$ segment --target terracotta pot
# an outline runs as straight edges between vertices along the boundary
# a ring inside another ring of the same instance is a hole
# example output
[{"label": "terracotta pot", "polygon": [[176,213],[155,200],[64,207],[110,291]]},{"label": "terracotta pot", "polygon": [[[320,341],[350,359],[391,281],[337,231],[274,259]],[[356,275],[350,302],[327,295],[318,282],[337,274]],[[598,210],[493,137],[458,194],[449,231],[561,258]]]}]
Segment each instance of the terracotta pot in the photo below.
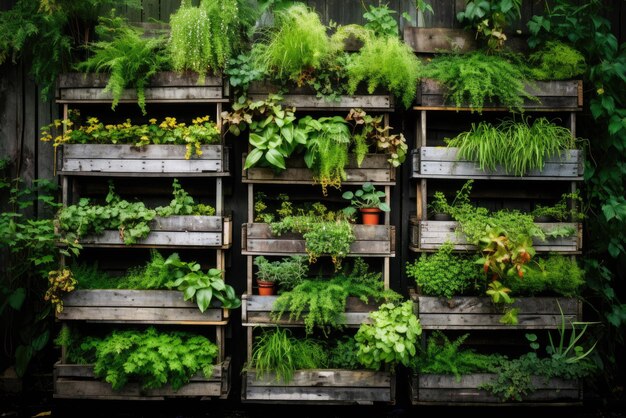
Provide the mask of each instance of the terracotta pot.
[{"label": "terracotta pot", "polygon": [[257,280],[258,289],[259,295],[264,296],[274,295],[275,293],[275,282]]},{"label": "terracotta pot", "polygon": [[380,209],[376,208],[361,208],[360,211],[362,214],[362,223],[366,225],[378,225],[379,223],[379,216],[382,211]]}]

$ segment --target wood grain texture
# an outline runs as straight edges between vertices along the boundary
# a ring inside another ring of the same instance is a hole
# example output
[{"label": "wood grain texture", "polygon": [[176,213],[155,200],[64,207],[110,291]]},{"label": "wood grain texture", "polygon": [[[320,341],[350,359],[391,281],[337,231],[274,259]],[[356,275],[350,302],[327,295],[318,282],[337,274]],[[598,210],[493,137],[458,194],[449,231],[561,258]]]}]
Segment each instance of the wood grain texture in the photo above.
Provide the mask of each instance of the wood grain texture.
[{"label": "wood grain texture", "polygon": [[463,29],[445,28],[432,28],[405,26],[403,36],[404,40],[416,53],[438,53],[444,51],[457,51],[461,53],[468,52],[476,49],[476,41],[474,36],[468,31]]}]

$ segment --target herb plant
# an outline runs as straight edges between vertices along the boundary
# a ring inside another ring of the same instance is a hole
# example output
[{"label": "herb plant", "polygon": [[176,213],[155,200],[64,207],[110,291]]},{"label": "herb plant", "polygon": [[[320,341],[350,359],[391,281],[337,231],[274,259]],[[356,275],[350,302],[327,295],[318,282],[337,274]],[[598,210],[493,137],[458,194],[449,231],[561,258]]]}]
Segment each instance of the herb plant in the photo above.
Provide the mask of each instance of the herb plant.
[{"label": "herb plant", "polygon": [[457,14],[457,19],[462,23],[466,23],[475,28],[478,35],[486,39],[489,50],[501,50],[507,38],[505,33],[505,29],[521,17],[521,10],[522,0],[467,0],[465,9]]},{"label": "herb plant", "polygon": [[586,68],[585,58],[581,53],[571,46],[565,43],[558,41],[551,41],[546,43],[543,47],[531,53],[529,57],[529,67],[530,75],[533,79],[540,80],[565,80],[584,75]]},{"label": "herb plant", "polygon": [[254,264],[257,268],[256,276],[259,280],[278,283],[281,289],[288,291],[296,287],[302,283],[308,274],[309,268],[306,257],[302,256],[293,256],[277,261],[269,261],[263,256],[257,256],[254,260]]},{"label": "herb plant", "polygon": [[[138,380],[143,389],[154,389],[169,384],[174,390],[178,390],[200,371],[208,378],[213,374],[213,369],[218,352],[218,347],[205,337],[188,333],[175,331],[169,332],[159,332],[152,326],[143,331],[126,330],[124,331],[116,330],[104,338],[87,337],[68,347],[68,361],[80,361],[94,364],[94,374],[109,383],[114,390],[122,390],[129,381]],[[67,342],[67,337],[58,340],[62,343]]]},{"label": "herb plant", "polygon": [[365,27],[372,30],[376,36],[383,37],[398,37],[399,29],[397,22],[393,16],[396,12],[388,7],[385,3],[378,6],[369,5],[369,9],[363,14],[363,18],[367,21]]},{"label": "herb plant", "polygon": [[369,182],[365,182],[360,188],[354,192],[350,191],[347,191],[342,194],[342,198],[350,200],[351,205],[343,210],[347,217],[353,216],[356,212],[356,209],[363,208],[377,208],[384,212],[388,212],[391,210],[385,201],[380,199],[386,196],[384,192],[376,190],[374,185]]},{"label": "herb plant", "polygon": [[474,286],[483,278],[481,272],[474,259],[470,257],[462,255],[457,255],[453,253],[453,247],[451,243],[446,243],[431,255],[422,254],[419,259],[412,263],[407,263],[406,270],[407,276],[415,280],[421,294],[428,296],[434,296],[450,298],[454,296],[461,295]]}]

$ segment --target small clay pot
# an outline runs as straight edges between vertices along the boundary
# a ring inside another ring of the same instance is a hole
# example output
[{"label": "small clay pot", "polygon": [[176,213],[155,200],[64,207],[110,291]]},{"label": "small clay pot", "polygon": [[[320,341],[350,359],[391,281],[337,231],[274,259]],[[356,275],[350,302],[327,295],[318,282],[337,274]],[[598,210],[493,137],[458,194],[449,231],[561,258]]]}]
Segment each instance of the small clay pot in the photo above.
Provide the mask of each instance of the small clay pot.
[{"label": "small clay pot", "polygon": [[382,211],[378,208],[361,208],[360,211],[362,215],[362,223],[366,225],[379,225],[379,216]]}]

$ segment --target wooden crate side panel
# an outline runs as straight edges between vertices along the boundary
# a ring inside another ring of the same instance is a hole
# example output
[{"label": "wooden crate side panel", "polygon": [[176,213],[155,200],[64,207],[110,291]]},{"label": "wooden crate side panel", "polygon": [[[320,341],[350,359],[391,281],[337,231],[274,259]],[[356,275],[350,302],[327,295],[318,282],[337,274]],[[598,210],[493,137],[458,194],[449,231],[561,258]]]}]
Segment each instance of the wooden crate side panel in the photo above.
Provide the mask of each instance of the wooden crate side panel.
[{"label": "wooden crate side panel", "polygon": [[440,53],[442,50],[447,51],[454,50],[462,53],[471,51],[476,49],[476,42],[475,37],[471,33],[464,29],[442,28],[427,28],[421,27],[405,26],[403,36],[404,40],[415,52],[422,53]]},{"label": "wooden crate side panel", "polygon": [[253,370],[247,372],[246,375],[247,386],[300,387],[359,387],[382,388],[389,388],[393,377],[390,373],[365,370],[313,369],[315,370],[299,370],[295,372],[292,380],[288,384],[282,381],[277,379],[275,374],[271,373],[264,374],[261,378],[257,378],[257,373]]},{"label": "wooden crate side panel", "polygon": [[458,148],[432,147],[421,147],[418,151],[413,153],[413,178],[459,177],[464,178],[501,178],[525,180],[536,178],[563,178],[568,180],[581,178],[582,174],[582,153],[578,150],[569,150],[556,157],[548,158],[542,170],[534,170],[522,176],[517,176],[508,173],[500,167],[494,171],[482,171],[477,162],[458,159]]},{"label": "wooden crate side panel", "polygon": [[[413,220],[411,228],[418,228],[410,234],[412,240],[411,247],[427,250],[435,250],[439,248],[447,241],[453,242],[455,250],[477,250],[476,246],[467,243],[465,236],[461,233],[457,232],[458,222],[452,221],[421,221],[416,225]],[[533,245],[538,252],[576,252],[581,250],[581,225],[577,223],[537,223],[537,225],[545,231],[549,231],[556,227],[563,226],[574,228],[578,233],[569,237],[552,238],[542,241],[535,239],[533,241]]]},{"label": "wooden crate side panel", "polygon": [[[206,246],[222,246],[222,233],[197,232],[152,231],[146,238],[139,240],[135,246],[187,246],[191,247]],[[118,231],[114,231],[106,230],[100,236],[90,237],[85,237],[80,241],[83,246],[104,246],[111,245],[115,246],[124,245],[123,241],[120,237]]]},{"label": "wooden crate side panel", "polygon": [[[149,87],[145,89],[145,102],[178,102],[189,101],[208,102],[225,100],[222,87]],[[99,88],[69,88],[60,90],[59,97],[56,101],[60,103],[83,102],[98,102],[107,103],[112,101],[113,97],[111,93]],[[125,90],[122,94],[119,101],[121,103],[137,101],[137,93],[133,90]]]},{"label": "wooden crate side panel", "polygon": [[182,292],[171,290],[145,290],[123,289],[94,289],[90,290],[76,290],[63,297],[64,307],[107,307],[118,306],[180,308],[191,308],[196,306],[193,302],[184,300]]},{"label": "wooden crate side panel", "polygon": [[[191,72],[184,72],[180,73],[168,71],[163,71],[156,74],[150,79],[149,86],[175,87],[216,86],[223,86],[223,81],[222,77],[216,76],[207,76],[203,83],[198,83],[198,74]],[[64,73],[59,75],[59,88],[63,89],[68,88],[86,88],[95,87],[104,88],[109,80],[109,75],[104,73]]]},{"label": "wooden crate side panel", "polygon": [[[360,167],[357,164],[353,156],[350,157],[350,162],[345,168],[347,179],[341,184],[359,184],[367,181],[377,184],[387,184],[391,185],[395,184],[395,169],[387,161],[389,157],[385,154],[367,154]],[[270,168],[254,167],[243,171],[242,176],[243,182],[265,182],[314,184],[312,173],[306,166],[302,158],[295,158],[287,161],[287,169],[277,173]]]},{"label": "wooden crate side panel", "polygon": [[[128,144],[63,144],[61,148],[64,158],[73,159],[120,159],[143,160],[185,160],[186,149],[186,145],[161,145],[151,144],[139,147]],[[221,159],[223,155],[223,146],[219,145],[201,145],[202,156],[193,155],[189,160],[204,160]]]},{"label": "wooden crate side panel", "polygon": [[[278,237],[273,236],[268,224],[252,223],[254,224],[246,224],[242,231],[245,244],[242,254],[247,255],[276,253],[274,254],[305,254],[305,242],[300,234],[284,234]],[[393,236],[395,234],[394,227],[382,225],[371,226],[363,225],[353,225],[353,229],[356,239],[350,246],[350,254],[357,255],[391,255],[395,251]]]},{"label": "wooden crate side panel", "polygon": [[[94,373],[93,368],[94,366],[90,364],[66,364],[58,362],[54,366],[55,372],[58,377],[69,377],[84,378],[97,379]],[[200,382],[215,381],[221,380],[225,374],[226,368],[230,368],[230,361],[226,360],[223,364],[218,364],[214,367],[212,376],[209,378],[204,377],[201,373],[191,378],[190,381],[198,381]]]},{"label": "wooden crate side panel", "polygon": [[174,232],[179,231],[208,232],[219,232],[223,230],[223,224],[224,218],[219,216],[177,215],[166,217],[156,217],[150,224],[151,231],[170,231]]},{"label": "wooden crate side panel", "polygon": [[84,320],[92,322],[122,322],[145,323],[187,323],[210,324],[224,321],[224,316],[221,309],[207,309],[204,313],[200,312],[198,308],[171,308],[131,307],[67,307],[58,315],[58,320]]}]

